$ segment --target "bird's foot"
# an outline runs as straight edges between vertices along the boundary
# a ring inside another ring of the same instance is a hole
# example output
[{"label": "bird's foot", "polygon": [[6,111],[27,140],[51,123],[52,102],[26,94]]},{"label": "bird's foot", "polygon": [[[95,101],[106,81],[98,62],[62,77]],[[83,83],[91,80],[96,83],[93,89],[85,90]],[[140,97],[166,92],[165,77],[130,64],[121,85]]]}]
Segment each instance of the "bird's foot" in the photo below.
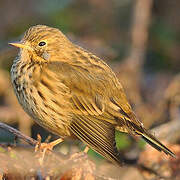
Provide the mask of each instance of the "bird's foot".
[{"label": "bird's foot", "polygon": [[87,154],[90,148],[87,146],[86,146],[84,150],[82,151]]},{"label": "bird's foot", "polygon": [[35,152],[39,152],[38,155],[38,159],[41,165],[42,165],[46,152],[51,152],[54,146],[62,142],[64,140],[60,138],[56,140],[49,143],[41,143],[41,137],[38,133],[37,140],[38,141],[35,147]]}]

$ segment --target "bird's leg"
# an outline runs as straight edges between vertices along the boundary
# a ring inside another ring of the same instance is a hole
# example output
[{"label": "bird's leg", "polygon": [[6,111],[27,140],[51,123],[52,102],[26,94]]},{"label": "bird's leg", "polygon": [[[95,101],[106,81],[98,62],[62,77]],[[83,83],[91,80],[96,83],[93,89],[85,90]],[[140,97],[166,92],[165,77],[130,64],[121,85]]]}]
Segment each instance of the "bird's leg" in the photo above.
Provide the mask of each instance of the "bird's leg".
[{"label": "bird's leg", "polygon": [[47,152],[47,150],[52,151],[53,147],[58,144],[64,141],[62,138],[60,138],[49,143],[41,143],[41,137],[38,133],[38,138],[37,136],[38,141],[37,145],[35,147],[35,152],[39,150],[44,150],[44,148]]},{"label": "bird's leg", "polygon": [[53,148],[55,146],[60,143],[64,141],[62,138],[60,138],[58,139],[53,141],[49,143],[42,143],[41,146],[42,148],[46,148],[46,149],[51,151]]},{"label": "bird's leg", "polygon": [[87,154],[90,148],[87,146],[86,146],[84,150],[82,151]]},{"label": "bird's leg", "polygon": [[61,138],[60,138],[49,143],[41,143],[41,137],[38,133],[37,141],[38,139],[38,142],[36,146],[35,147],[35,152],[40,151],[41,155],[39,158],[39,161],[41,165],[43,162],[44,157],[46,152],[48,151],[52,151],[53,147],[58,144],[62,142],[63,141],[65,141]]}]

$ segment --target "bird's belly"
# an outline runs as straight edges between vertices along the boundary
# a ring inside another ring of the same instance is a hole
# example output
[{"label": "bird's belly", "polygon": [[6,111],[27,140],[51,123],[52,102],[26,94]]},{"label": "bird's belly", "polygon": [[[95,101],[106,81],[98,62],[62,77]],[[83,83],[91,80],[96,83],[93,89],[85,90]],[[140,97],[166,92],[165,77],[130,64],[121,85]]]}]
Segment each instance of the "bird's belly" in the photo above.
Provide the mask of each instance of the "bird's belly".
[{"label": "bird's belly", "polygon": [[[58,135],[63,137],[71,135],[69,128],[68,129],[71,119],[68,115],[68,111],[65,111],[70,105],[63,100],[65,94],[60,94],[58,88],[56,88],[56,92],[54,93],[44,85],[43,85],[39,79],[41,70],[39,66],[32,64],[27,65],[26,63],[22,63],[21,61],[16,61],[13,65],[11,69],[11,79],[15,93],[17,97],[19,102],[25,111],[33,119],[41,126],[42,126],[51,132]],[[56,86],[58,85],[58,81],[55,81]],[[34,79],[34,73],[36,73]],[[66,105],[66,107],[63,106]]]},{"label": "bird's belly", "polygon": [[[47,101],[45,104],[43,100],[42,100],[38,93],[36,88],[31,85],[28,86],[25,82],[26,86],[22,86],[22,84],[18,86],[14,87],[15,92],[19,102],[27,114],[38,123],[38,124],[46,129],[51,132],[62,137],[71,136],[71,134],[68,127],[69,122],[67,116],[66,119],[65,121],[64,119],[59,112],[64,111],[61,108],[53,106],[53,102],[50,101],[50,97],[46,96]],[[16,82],[17,86],[18,82]]]}]

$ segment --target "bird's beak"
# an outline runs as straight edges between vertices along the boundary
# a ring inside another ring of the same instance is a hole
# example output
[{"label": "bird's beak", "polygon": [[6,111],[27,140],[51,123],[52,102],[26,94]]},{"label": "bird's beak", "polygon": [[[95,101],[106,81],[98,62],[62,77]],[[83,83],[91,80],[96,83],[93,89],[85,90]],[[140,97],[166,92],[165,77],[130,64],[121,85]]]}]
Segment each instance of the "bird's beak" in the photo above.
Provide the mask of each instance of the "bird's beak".
[{"label": "bird's beak", "polygon": [[11,43],[7,43],[9,44],[16,47],[29,50],[29,51],[33,51],[33,50],[30,46],[25,43],[21,42],[13,42]]},{"label": "bird's beak", "polygon": [[21,48],[26,48],[27,45],[26,45],[21,42],[13,42],[11,43],[7,43],[9,44],[16,47]]}]

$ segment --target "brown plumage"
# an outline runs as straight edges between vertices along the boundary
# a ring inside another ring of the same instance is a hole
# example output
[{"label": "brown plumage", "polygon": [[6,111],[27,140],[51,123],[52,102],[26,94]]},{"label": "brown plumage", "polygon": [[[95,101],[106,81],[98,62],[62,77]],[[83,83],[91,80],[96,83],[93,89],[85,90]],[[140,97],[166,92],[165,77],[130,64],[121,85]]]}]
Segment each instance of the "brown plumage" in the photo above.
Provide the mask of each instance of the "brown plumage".
[{"label": "brown plumage", "polygon": [[150,144],[158,150],[170,155],[175,156],[172,152],[157,140],[153,135],[149,134],[140,121],[136,117],[127,101],[126,96],[120,83],[116,76],[109,66],[99,58],[87,51],[72,43],[57,29],[42,25],[36,25],[27,30],[22,40],[18,43],[9,43],[20,48],[20,52],[18,56],[14,61],[11,70],[11,78],[14,89],[19,102],[27,113],[39,124],[50,131],[64,138],[74,135],[90,147],[112,162],[120,164],[121,160],[115,145],[115,129],[134,135],[140,135]]}]

